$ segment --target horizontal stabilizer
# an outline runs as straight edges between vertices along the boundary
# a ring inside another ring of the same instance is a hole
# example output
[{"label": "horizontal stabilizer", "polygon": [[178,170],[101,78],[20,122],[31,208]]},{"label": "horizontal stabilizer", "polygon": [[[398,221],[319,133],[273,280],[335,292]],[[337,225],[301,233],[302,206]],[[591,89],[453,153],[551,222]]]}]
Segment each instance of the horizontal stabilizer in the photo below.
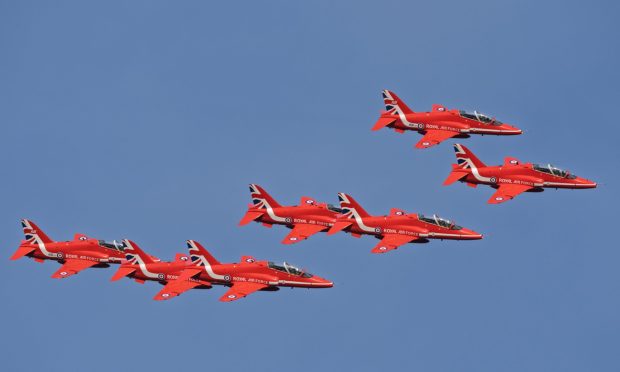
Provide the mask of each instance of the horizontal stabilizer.
[{"label": "horizontal stabilizer", "polygon": [[243,226],[248,224],[253,221],[254,221],[264,214],[262,213],[264,212],[252,211],[248,211],[239,223],[239,226]]},{"label": "horizontal stabilizer", "polygon": [[12,260],[16,260],[29,254],[35,250],[35,247],[21,246],[15,252],[11,257],[10,259]]},{"label": "horizontal stabilizer", "polygon": [[327,233],[327,235],[333,235],[349,227],[353,224],[352,222],[344,221],[338,221],[333,225]]},{"label": "horizontal stabilizer", "polygon": [[392,124],[397,120],[393,118],[380,117],[377,122],[376,122],[372,128],[372,131],[376,131],[388,126]]},{"label": "horizontal stabilizer", "polygon": [[136,269],[129,267],[125,267],[121,266],[110,280],[112,281],[116,281],[131,274],[136,271],[134,270]]},{"label": "horizontal stabilizer", "polygon": [[447,186],[452,184],[462,179],[468,175],[468,172],[463,170],[453,170],[449,175],[444,182],[443,185]]},{"label": "horizontal stabilizer", "polygon": [[194,278],[200,274],[203,270],[202,268],[192,267],[189,268],[184,270],[183,271],[180,276],[179,274],[178,280],[189,280]]}]

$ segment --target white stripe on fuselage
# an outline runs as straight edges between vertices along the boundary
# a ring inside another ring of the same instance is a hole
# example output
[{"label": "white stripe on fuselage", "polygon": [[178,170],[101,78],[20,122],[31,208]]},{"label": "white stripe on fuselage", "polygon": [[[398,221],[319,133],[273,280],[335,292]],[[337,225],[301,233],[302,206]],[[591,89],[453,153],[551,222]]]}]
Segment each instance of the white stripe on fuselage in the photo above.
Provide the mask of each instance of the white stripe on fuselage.
[{"label": "white stripe on fuselage", "polygon": [[224,275],[217,274],[214,272],[212,267],[205,257],[199,254],[195,254],[201,261],[207,274],[213,279],[225,281],[226,276]]},{"label": "white stripe on fuselage", "polygon": [[400,108],[396,105],[395,107],[395,111],[398,115],[401,121],[405,126],[416,129],[421,129],[423,128],[423,124],[417,123],[413,123],[408,121],[405,114],[404,114]]},{"label": "white stripe on fuselage", "polygon": [[44,255],[48,257],[57,257],[57,254],[52,253],[47,250],[44,243],[37,234],[36,236],[35,234],[35,240],[37,241],[39,248]]},{"label": "white stripe on fuselage", "polygon": [[472,173],[477,180],[482,182],[493,183],[489,177],[485,177],[480,174],[478,169],[471,160],[472,159],[466,158],[462,158],[469,166],[472,172]]},{"label": "white stripe on fuselage", "polygon": [[[375,232],[375,228],[370,227],[364,224],[362,217],[360,216],[354,207],[347,207],[342,205],[342,202],[341,204],[341,208],[349,210],[351,214],[354,218],[357,223],[359,228],[367,232],[371,232],[373,233]],[[352,204],[346,196],[345,194],[339,194],[342,199],[344,199],[344,203],[346,203],[350,205]]]},{"label": "white stripe on fuselage", "polygon": [[131,252],[131,249],[129,253],[133,254],[139,267],[141,271],[145,276],[150,278],[157,279],[159,278],[159,275],[155,273],[149,271],[146,265],[140,256],[135,252]]},{"label": "white stripe on fuselage", "polygon": [[262,199],[260,199],[266,208],[265,208],[269,217],[278,222],[282,222],[286,223],[286,218],[277,216],[274,211],[266,199],[260,198]]},{"label": "white stripe on fuselage", "polygon": [[573,183],[553,182],[543,182],[543,186],[563,186],[582,187],[591,187],[595,185],[593,184],[583,184]]},{"label": "white stripe on fuselage", "polygon": [[367,232],[370,232],[375,233],[375,228],[371,227],[368,226],[364,224],[363,219],[358,213],[355,209],[350,208],[352,216],[353,216],[357,223],[359,228]]},{"label": "white stripe on fuselage", "polygon": [[472,128],[471,127],[470,132],[477,133],[518,133],[521,131],[517,130],[505,130],[497,129],[477,128]]}]

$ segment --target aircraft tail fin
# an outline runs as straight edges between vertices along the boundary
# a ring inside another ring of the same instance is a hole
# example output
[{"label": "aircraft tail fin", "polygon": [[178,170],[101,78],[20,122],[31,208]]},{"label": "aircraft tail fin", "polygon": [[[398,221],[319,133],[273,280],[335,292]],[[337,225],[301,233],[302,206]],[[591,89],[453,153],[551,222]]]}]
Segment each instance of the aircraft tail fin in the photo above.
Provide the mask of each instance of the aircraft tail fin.
[{"label": "aircraft tail fin", "polygon": [[357,202],[353,197],[344,193],[338,193],[338,197],[340,202],[341,209],[343,210],[343,215],[347,218],[354,218],[356,214],[363,218],[370,216]]},{"label": "aircraft tail fin", "polygon": [[126,239],[123,241],[125,245],[124,251],[126,258],[129,264],[138,264],[142,263],[147,264],[153,263],[155,262],[151,256],[147,254],[134,242],[130,240]]},{"label": "aircraft tail fin", "polygon": [[477,158],[468,148],[464,146],[459,144],[454,144],[454,150],[456,154],[457,162],[457,166],[462,169],[477,168],[486,167],[486,164]]},{"label": "aircraft tail fin", "polygon": [[395,93],[388,90],[383,90],[382,94],[385,106],[387,111],[392,114],[398,114],[399,112],[405,114],[412,114],[414,113]]},{"label": "aircraft tail fin", "polygon": [[26,219],[22,219],[21,223],[25,237],[25,239],[28,243],[35,244],[40,242],[45,243],[53,243],[54,241],[47,236],[33,221]]},{"label": "aircraft tail fin", "polygon": [[273,208],[282,206],[260,186],[256,184],[250,184],[249,187],[251,192],[252,202],[255,208],[260,209],[265,209],[271,207]]},{"label": "aircraft tail fin", "polygon": [[217,259],[212,256],[199,242],[192,240],[187,240],[187,245],[191,261],[197,266],[207,266],[207,264],[212,265],[219,265],[220,263]]}]

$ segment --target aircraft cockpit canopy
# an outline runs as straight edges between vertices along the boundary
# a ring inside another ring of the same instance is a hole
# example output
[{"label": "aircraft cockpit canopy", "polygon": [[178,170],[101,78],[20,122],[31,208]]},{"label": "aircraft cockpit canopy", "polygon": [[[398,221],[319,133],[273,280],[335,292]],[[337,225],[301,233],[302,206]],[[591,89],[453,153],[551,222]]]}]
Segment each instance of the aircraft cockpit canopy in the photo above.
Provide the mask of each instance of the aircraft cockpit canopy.
[{"label": "aircraft cockpit canopy", "polygon": [[306,278],[311,278],[313,275],[298,268],[297,267],[286,262],[281,263],[283,264],[279,264],[272,262],[268,262],[268,267],[274,270],[275,270],[287,273],[292,275],[299,276]]},{"label": "aircraft cockpit canopy", "polygon": [[553,175],[559,177],[571,179],[575,179],[577,177],[576,176],[569,173],[569,172],[556,167],[550,164],[543,165],[537,164],[533,164],[533,169],[541,172]]},{"label": "aircraft cockpit canopy", "polygon": [[461,110],[459,112],[461,116],[462,117],[480,122],[484,124],[498,126],[503,124],[503,123],[497,120],[479,112],[475,111],[472,113]]},{"label": "aircraft cockpit canopy", "polygon": [[122,241],[113,240],[111,242],[103,240],[99,240],[98,242],[100,246],[106,248],[120,251],[124,251],[126,247],[125,243]]},{"label": "aircraft cockpit canopy", "polygon": [[421,214],[418,215],[419,220],[420,220],[427,223],[437,225],[441,227],[448,228],[454,230],[460,230],[463,228],[462,227],[455,224],[451,221],[447,219],[442,218],[434,214],[435,215],[429,216],[425,216]]},{"label": "aircraft cockpit canopy", "polygon": [[328,210],[335,212],[339,214],[342,214],[343,212],[344,211],[340,208],[332,204],[328,204],[327,206]]}]

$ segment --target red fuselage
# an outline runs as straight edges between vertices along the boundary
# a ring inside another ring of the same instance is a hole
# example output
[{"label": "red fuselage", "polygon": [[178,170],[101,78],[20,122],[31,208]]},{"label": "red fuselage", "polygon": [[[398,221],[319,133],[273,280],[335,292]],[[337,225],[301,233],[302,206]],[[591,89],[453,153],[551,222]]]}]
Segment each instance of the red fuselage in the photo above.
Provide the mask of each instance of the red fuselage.
[{"label": "red fuselage", "polygon": [[297,223],[324,226],[326,229],[332,226],[336,218],[337,213],[329,209],[325,203],[317,204],[303,206],[286,206],[263,209],[249,208],[248,212],[253,211],[260,212],[263,214],[255,220],[264,224],[271,225],[275,224],[284,225],[291,228]]},{"label": "red fuselage", "polygon": [[[354,222],[346,231],[356,235],[373,235],[379,238],[387,234],[395,234],[413,236],[418,237],[420,242],[424,242],[428,239],[474,240],[475,239],[481,239],[482,235],[472,230],[448,223],[443,226],[421,220],[417,214],[403,214],[397,215],[393,214],[388,216],[374,216],[359,218],[359,221]],[[350,222],[352,219],[339,218],[339,221]],[[427,218],[431,220],[434,218]]]},{"label": "red fuselage", "polygon": [[500,184],[526,185],[535,188],[531,191],[539,191],[543,188],[557,188],[578,189],[595,188],[598,184],[587,179],[566,174],[562,176],[535,169],[533,164],[529,163],[526,164],[478,167],[474,169],[464,169],[468,174],[460,181],[472,184],[484,184],[496,187]]},{"label": "red fuselage", "polygon": [[[213,285],[222,285],[229,286],[239,282],[264,284],[270,287],[290,287],[323,288],[332,287],[333,283],[317,276],[311,275],[306,273],[294,274],[272,268],[267,261],[255,261],[251,258],[247,258],[248,262],[211,265],[203,268],[201,273],[189,280],[199,282],[206,287]],[[190,262],[158,262],[138,265],[123,264],[122,268],[134,269],[134,273],[127,275],[138,280],[148,280],[162,282],[178,279],[182,272],[187,269],[196,269]]]},{"label": "red fuselage", "polygon": [[480,120],[473,119],[463,116],[459,110],[448,110],[438,105],[433,105],[433,112],[420,112],[405,114],[393,114],[386,112],[382,113],[381,119],[393,121],[389,126],[401,132],[407,130],[417,131],[424,134],[429,130],[439,130],[456,132],[460,134],[454,137],[468,137],[469,134],[494,135],[518,135],[522,133],[521,130],[511,125],[492,120],[486,123]]},{"label": "red fuselage", "polygon": [[62,242],[35,243],[31,243],[27,241],[22,241],[19,248],[21,250],[33,250],[25,256],[34,258],[38,260],[53,260],[63,262],[68,259],[75,259],[91,261],[95,261],[102,264],[113,263],[119,263],[125,259],[124,253],[120,250],[102,246],[97,239],[87,239],[85,240],[78,240]]}]

